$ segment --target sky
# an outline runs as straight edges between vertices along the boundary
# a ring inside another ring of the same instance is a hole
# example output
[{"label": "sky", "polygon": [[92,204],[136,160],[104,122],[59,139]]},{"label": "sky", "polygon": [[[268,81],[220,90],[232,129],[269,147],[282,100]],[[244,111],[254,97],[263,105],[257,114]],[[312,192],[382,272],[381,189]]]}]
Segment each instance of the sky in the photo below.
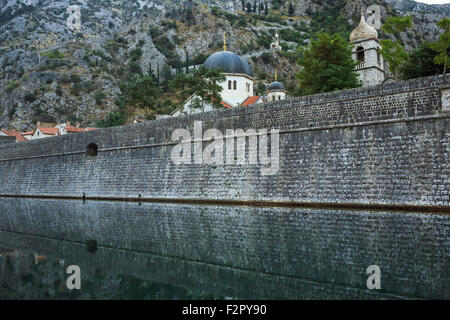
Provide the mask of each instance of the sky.
[{"label": "sky", "polygon": [[430,4],[446,4],[450,3],[450,0],[415,0],[413,1],[420,2]]}]

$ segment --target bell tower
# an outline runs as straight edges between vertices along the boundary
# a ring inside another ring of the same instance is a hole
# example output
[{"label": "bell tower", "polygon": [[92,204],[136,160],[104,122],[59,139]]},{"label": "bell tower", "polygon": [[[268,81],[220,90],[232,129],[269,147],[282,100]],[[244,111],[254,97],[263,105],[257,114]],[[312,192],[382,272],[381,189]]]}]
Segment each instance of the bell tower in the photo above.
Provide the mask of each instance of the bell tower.
[{"label": "bell tower", "polygon": [[385,72],[385,65],[384,60],[380,53],[381,47],[378,38],[378,34],[377,30],[366,22],[363,14],[362,14],[360,23],[356,29],[350,34],[350,41],[353,45],[352,55],[354,60],[358,62],[355,70],[357,73],[364,86],[378,85],[384,82],[386,77]]}]

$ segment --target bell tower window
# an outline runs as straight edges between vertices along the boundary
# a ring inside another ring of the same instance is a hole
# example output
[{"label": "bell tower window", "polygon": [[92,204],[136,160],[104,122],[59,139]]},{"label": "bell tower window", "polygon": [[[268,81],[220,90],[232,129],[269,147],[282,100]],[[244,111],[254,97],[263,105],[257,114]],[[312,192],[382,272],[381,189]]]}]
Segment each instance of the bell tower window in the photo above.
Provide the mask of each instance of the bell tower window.
[{"label": "bell tower window", "polygon": [[364,48],[361,46],[356,49],[357,59],[360,63],[363,63],[365,59],[365,57]]}]

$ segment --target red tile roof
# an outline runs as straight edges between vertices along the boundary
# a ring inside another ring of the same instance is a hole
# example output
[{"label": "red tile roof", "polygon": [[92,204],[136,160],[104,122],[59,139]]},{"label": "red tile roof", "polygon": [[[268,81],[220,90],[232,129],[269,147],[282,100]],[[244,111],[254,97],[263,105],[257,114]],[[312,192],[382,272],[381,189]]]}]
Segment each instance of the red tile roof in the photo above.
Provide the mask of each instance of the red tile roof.
[{"label": "red tile roof", "polygon": [[223,101],[222,100],[221,105],[227,108],[231,108],[233,107],[229,105]]},{"label": "red tile roof", "polygon": [[262,96],[254,96],[247,98],[242,104],[242,106],[247,106],[255,104],[260,98]]},{"label": "red tile roof", "polygon": [[66,126],[66,130],[69,134],[69,132],[83,132],[86,131],[82,128],[78,128],[74,126],[68,125]]},{"label": "red tile roof", "polygon": [[42,127],[38,126],[37,129],[38,129],[43,133],[47,135],[58,135],[59,133],[59,129],[57,128],[52,128]]},{"label": "red tile roof", "polygon": [[17,142],[24,142],[28,140],[23,137],[21,132],[13,131],[9,131],[2,129],[1,131],[8,136],[15,137]]}]

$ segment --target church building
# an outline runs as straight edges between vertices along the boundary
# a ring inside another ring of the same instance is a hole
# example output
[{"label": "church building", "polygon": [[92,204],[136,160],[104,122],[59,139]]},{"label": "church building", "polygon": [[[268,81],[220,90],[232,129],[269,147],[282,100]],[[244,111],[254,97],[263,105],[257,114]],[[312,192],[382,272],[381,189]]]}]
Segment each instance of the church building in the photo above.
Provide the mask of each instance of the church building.
[{"label": "church building", "polygon": [[[222,69],[226,79],[227,80],[221,83],[222,89],[221,96],[222,100],[221,103],[223,107],[228,108],[240,107],[249,97],[253,97],[254,93],[254,79],[252,70],[249,64],[242,58],[236,54],[227,50],[226,45],[224,40],[224,50],[213,54],[206,60],[204,64],[207,68],[214,69]],[[197,99],[201,98],[192,95],[185,103],[183,106],[175,110],[172,114],[172,116],[180,116],[180,115],[211,111],[215,109],[211,104],[205,103],[204,110],[192,108],[193,102]]]},{"label": "church building", "polygon": [[287,93],[283,84],[278,81],[277,77],[277,73],[275,73],[275,81],[270,84],[269,85],[267,89],[267,100],[268,102],[272,101],[281,100],[285,100],[287,97]]}]

